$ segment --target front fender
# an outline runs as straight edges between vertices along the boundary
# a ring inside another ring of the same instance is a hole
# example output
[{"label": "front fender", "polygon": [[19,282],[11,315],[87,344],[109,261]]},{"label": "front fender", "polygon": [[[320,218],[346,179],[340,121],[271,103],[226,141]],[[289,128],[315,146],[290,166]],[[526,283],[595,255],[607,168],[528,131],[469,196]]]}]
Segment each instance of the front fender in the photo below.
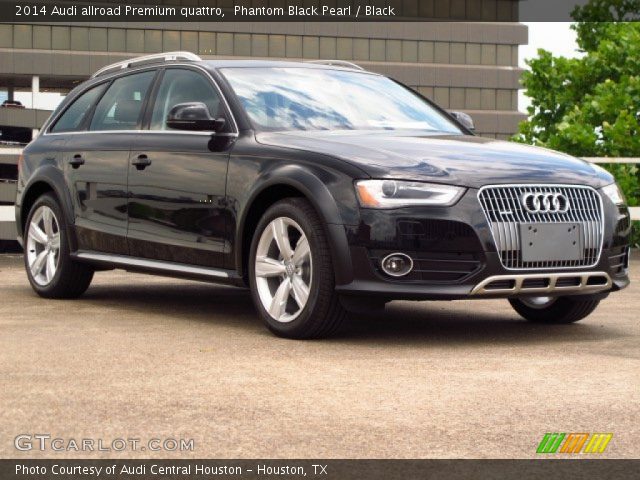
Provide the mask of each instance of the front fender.
[{"label": "front fender", "polygon": [[[239,216],[235,238],[240,239],[244,238],[246,220],[251,207],[261,194],[271,187],[285,185],[299,190],[314,207],[323,221],[330,246],[337,284],[345,284],[353,281],[353,273],[345,228],[344,225],[356,221],[355,216],[356,212],[347,205],[338,203],[327,186],[350,182],[339,175],[325,169],[313,169],[306,166],[289,164],[279,166],[265,172],[254,182],[251,190],[245,198],[244,207]],[[236,264],[242,270],[242,250],[238,248],[236,252]]]}]

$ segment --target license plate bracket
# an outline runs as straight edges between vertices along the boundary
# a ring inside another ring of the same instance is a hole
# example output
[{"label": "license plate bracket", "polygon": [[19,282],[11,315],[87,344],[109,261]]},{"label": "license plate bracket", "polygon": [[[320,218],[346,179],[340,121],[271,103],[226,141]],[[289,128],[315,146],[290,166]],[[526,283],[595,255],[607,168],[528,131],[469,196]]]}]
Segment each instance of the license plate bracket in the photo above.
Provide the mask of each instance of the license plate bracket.
[{"label": "license plate bracket", "polygon": [[582,260],[584,255],[582,228],[581,223],[562,222],[564,223],[520,223],[520,232],[522,261],[526,262],[545,261],[571,261]]}]

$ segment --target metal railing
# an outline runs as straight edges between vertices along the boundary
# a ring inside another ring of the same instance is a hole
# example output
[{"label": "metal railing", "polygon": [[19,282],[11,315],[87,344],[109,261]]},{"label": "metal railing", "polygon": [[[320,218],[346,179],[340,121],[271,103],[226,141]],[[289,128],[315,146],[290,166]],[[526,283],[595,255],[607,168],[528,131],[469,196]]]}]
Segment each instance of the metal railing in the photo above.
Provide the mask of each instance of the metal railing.
[{"label": "metal railing", "polygon": [[582,157],[582,159],[588,162],[593,163],[604,163],[631,164],[636,164],[640,163],[640,158],[636,157]]}]

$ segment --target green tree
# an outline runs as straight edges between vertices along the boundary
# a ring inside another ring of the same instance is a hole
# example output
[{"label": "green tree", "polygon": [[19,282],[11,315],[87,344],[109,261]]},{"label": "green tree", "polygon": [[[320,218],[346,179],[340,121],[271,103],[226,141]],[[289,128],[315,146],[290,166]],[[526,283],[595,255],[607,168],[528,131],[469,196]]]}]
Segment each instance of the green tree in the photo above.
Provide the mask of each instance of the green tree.
[{"label": "green tree", "polygon": [[577,23],[572,27],[578,34],[578,44],[583,51],[592,51],[596,50],[600,40],[603,36],[601,32],[606,27],[608,22],[616,22],[640,20],[640,0],[592,0],[583,6],[579,6],[574,9],[572,13],[573,18]]},{"label": "green tree", "polygon": [[[572,16],[578,21],[572,28],[577,32],[579,45],[585,54],[580,58],[554,57],[551,53],[542,49],[538,51],[538,57],[527,61],[531,71],[523,73],[523,85],[531,101],[528,120],[521,123],[515,141],[547,147],[582,157],[640,157],[640,23],[628,22],[592,22],[593,19],[609,18],[613,19],[626,18],[639,10],[640,0],[593,0],[585,6],[575,9]],[[640,205],[640,175],[637,165],[610,165],[604,166],[615,175],[631,205]]]}]

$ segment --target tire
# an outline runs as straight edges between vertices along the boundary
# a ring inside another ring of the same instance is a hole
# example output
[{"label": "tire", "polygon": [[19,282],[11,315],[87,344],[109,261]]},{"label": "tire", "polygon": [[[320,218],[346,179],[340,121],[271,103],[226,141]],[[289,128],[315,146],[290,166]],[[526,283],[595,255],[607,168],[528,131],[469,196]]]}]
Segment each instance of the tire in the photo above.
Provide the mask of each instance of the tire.
[{"label": "tire", "polygon": [[[306,339],[328,337],[337,331],[346,314],[335,291],[335,281],[330,249],[321,219],[309,202],[301,198],[291,198],[277,202],[268,209],[259,222],[252,240],[248,268],[251,293],[256,309],[269,330],[278,336],[295,339]],[[309,255],[304,255],[308,247]]]},{"label": "tire", "polygon": [[[34,291],[39,295],[46,298],[75,298],[83,294],[89,286],[93,277],[94,270],[90,266],[73,261],[70,256],[67,222],[55,196],[51,193],[47,193],[38,198],[30,210],[25,227],[24,241],[25,245],[24,254],[25,267],[29,281]],[[40,265],[34,264],[40,256]]]},{"label": "tire", "polygon": [[593,299],[586,295],[584,298],[570,297],[563,297],[551,298],[549,302],[535,305],[532,300],[518,299],[508,299],[511,305],[522,317],[531,322],[549,324],[567,324],[576,322],[588,316],[596,309],[599,304],[600,300]]}]

